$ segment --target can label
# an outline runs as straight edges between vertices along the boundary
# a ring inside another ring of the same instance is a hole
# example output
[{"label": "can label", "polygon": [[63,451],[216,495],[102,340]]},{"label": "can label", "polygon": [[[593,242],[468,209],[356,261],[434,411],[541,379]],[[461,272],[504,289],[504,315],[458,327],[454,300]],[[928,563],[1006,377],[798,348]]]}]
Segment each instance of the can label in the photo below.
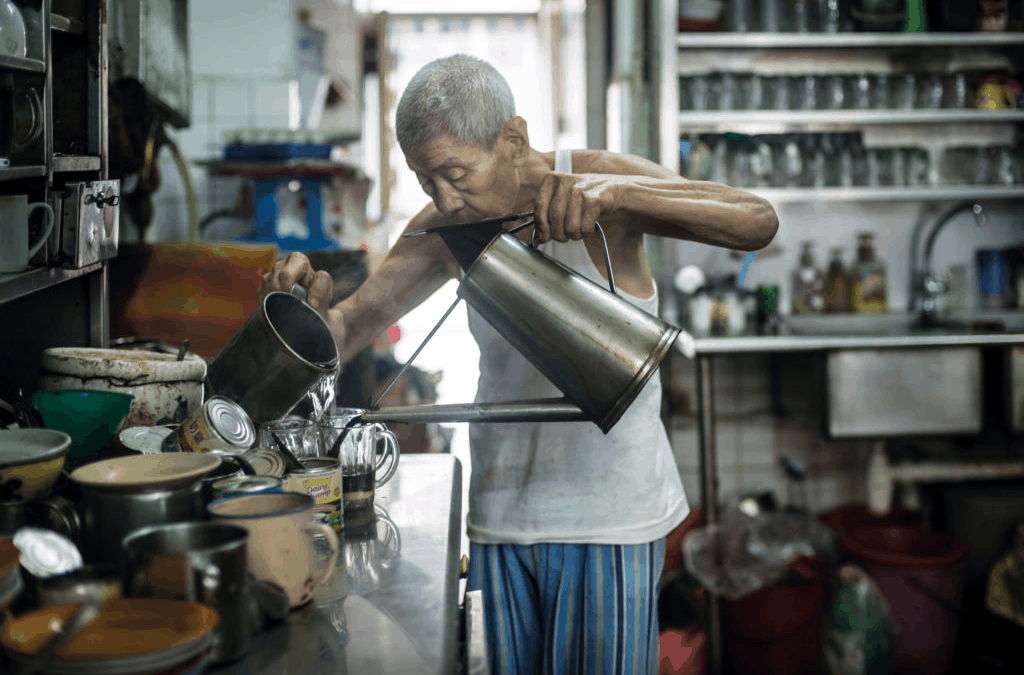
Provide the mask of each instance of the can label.
[{"label": "can label", "polygon": [[284,486],[285,491],[306,493],[313,497],[315,501],[314,511],[329,525],[336,530],[341,530],[343,525],[343,515],[341,507],[341,486],[340,471],[336,466],[330,469],[287,474]]},{"label": "can label", "polygon": [[208,402],[196,410],[178,426],[175,432],[175,439],[178,450],[182,452],[206,452],[215,451],[236,454],[243,452],[245,448],[240,448],[224,438],[210,423],[207,414]]}]

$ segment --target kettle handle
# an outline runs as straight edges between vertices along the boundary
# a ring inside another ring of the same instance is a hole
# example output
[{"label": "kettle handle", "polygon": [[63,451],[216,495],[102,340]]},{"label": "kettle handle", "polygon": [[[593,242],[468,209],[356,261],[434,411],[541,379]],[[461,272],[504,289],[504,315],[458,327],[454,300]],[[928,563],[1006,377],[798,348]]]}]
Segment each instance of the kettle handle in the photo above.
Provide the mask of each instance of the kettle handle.
[{"label": "kettle handle", "polygon": [[[599,223],[595,221],[596,230],[601,239],[608,279],[608,283],[610,292],[617,295],[615,287],[613,272],[609,252],[605,235],[602,228]],[[532,248],[536,248],[536,240],[537,230],[534,226],[531,244]],[[534,225],[534,221],[530,221],[527,225]],[[522,228],[515,228],[512,232],[514,232]]]}]

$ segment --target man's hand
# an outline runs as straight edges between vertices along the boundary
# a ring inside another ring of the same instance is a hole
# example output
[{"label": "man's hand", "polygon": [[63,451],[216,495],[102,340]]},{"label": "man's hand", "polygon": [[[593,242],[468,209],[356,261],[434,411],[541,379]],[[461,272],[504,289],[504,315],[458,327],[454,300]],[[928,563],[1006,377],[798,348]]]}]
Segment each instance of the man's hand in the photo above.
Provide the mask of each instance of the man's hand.
[{"label": "man's hand", "polygon": [[291,292],[292,287],[296,282],[305,287],[308,295],[307,300],[308,304],[324,316],[330,307],[333,291],[333,282],[331,276],[325,271],[314,271],[308,258],[301,253],[291,252],[285,260],[276,262],[272,271],[264,277],[260,289],[260,298],[273,291]]},{"label": "man's hand", "polygon": [[611,212],[616,208],[618,188],[623,181],[622,177],[598,174],[570,174],[551,172],[544,176],[535,204],[534,217],[538,241],[543,242],[552,239],[562,242],[581,239],[595,230],[595,224],[601,216]]}]

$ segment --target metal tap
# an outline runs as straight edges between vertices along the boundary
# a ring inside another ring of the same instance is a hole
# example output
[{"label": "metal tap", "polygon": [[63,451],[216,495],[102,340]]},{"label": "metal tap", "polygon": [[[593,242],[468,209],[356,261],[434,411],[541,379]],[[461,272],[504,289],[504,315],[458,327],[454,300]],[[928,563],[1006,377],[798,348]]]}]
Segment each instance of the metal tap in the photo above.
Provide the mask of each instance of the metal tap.
[{"label": "metal tap", "polygon": [[[947,284],[935,274],[932,268],[932,254],[934,243],[939,233],[947,223],[960,213],[969,210],[973,213],[976,226],[982,227],[987,223],[987,217],[982,206],[974,201],[967,201],[956,204],[937,218],[925,242],[924,253],[921,266],[914,271],[914,283],[911,307],[919,310],[921,319],[925,321],[933,318],[938,308],[938,301],[948,290]],[[916,235],[913,242],[916,244]]]}]

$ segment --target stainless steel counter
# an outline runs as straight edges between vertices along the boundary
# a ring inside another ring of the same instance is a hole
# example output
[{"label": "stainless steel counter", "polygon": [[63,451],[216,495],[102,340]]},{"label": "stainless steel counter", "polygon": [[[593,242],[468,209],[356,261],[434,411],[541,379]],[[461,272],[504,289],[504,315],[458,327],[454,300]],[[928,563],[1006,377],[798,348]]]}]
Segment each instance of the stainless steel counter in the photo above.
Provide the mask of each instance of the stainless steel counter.
[{"label": "stainless steel counter", "polygon": [[448,674],[456,671],[458,636],[458,562],[460,555],[462,475],[460,462],[450,455],[403,455],[396,476],[377,493],[377,503],[397,527],[400,543],[397,556],[392,560],[393,549],[378,541],[376,545],[345,539],[348,563],[340,564],[332,578],[318,589],[315,601],[292,612],[287,622],[272,626],[254,638],[250,655],[236,662],[206,671],[216,675],[314,675],[420,673]]}]

